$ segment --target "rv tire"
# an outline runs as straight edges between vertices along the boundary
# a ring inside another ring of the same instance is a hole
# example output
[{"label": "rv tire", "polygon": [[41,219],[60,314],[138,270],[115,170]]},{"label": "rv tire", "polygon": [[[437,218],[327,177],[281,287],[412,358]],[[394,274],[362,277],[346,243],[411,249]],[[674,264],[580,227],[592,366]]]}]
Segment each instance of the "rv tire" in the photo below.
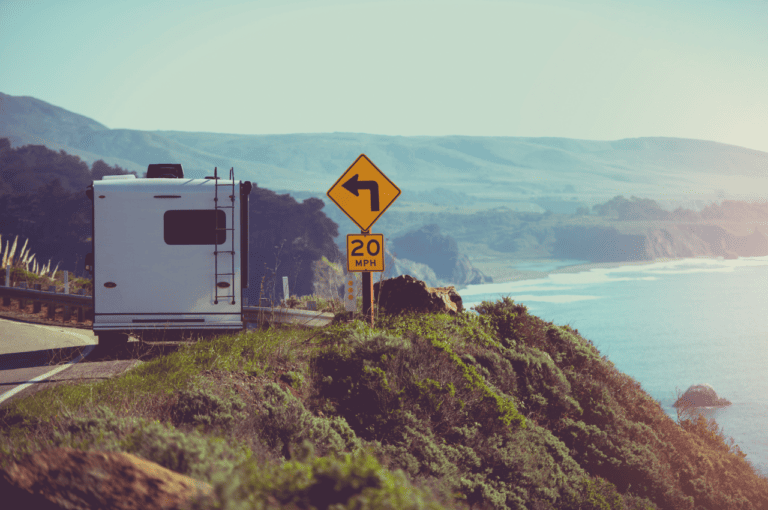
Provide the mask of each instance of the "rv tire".
[{"label": "rv tire", "polygon": [[99,345],[107,348],[116,350],[126,346],[128,342],[129,338],[128,334],[120,332],[104,332],[98,335],[99,341]]}]

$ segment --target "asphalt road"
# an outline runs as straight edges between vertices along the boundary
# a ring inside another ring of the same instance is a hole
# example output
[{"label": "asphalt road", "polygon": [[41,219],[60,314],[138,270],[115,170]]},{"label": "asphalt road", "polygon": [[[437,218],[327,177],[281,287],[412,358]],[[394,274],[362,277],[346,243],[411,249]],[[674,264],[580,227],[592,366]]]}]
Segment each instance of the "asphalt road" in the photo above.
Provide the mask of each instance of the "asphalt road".
[{"label": "asphalt road", "polygon": [[[117,349],[98,345],[98,339],[87,325],[73,325],[41,324],[44,320],[30,313],[10,312],[6,310],[0,317],[0,406],[6,405],[13,400],[31,395],[40,390],[59,384],[73,384],[95,382],[117,376],[141,363],[177,350],[185,342],[140,342],[133,338],[127,345]],[[331,322],[333,314],[296,310],[275,312],[279,321],[299,323],[308,326],[321,326]],[[249,329],[256,329],[255,324],[249,324]]]},{"label": "asphalt road", "polygon": [[42,384],[54,378],[61,380],[71,375],[66,373],[90,354],[97,344],[97,339],[90,330],[32,324],[4,319],[0,319],[0,406],[11,398],[34,392]]},{"label": "asphalt road", "polygon": [[98,340],[92,331],[60,326],[45,326],[0,318],[0,405],[4,405],[12,399],[23,397],[56,383],[103,379],[124,371],[140,361],[134,359],[119,359],[103,360],[96,347]]}]

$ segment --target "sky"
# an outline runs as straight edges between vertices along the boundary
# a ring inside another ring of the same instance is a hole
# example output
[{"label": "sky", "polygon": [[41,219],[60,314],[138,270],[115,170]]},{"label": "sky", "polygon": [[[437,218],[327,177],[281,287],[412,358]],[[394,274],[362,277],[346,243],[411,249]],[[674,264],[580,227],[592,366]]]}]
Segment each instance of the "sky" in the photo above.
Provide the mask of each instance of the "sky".
[{"label": "sky", "polygon": [[209,0],[94,1],[0,0],[0,92],[16,96],[31,96],[91,118],[111,128],[257,134],[349,132],[409,136],[540,136],[600,140],[658,136],[703,139],[768,151],[768,0],[604,0],[472,1],[270,0],[261,1]]}]

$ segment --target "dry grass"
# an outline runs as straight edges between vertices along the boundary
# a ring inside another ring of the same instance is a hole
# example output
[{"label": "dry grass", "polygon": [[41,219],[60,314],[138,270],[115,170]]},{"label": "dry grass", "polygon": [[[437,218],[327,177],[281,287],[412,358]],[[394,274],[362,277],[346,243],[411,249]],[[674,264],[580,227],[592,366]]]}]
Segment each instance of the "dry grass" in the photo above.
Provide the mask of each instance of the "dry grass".
[{"label": "dry grass", "polygon": [[46,265],[40,265],[35,259],[36,254],[30,254],[30,250],[27,250],[28,238],[24,243],[18,257],[14,260],[14,257],[18,241],[18,234],[14,240],[13,245],[9,247],[9,243],[7,240],[4,252],[2,249],[2,237],[0,234],[0,251],[2,251],[2,268],[5,269],[9,265],[15,269],[23,268],[26,271],[30,272],[30,263],[32,266],[31,272],[40,277],[46,276],[50,275],[50,279],[54,279],[58,270],[58,264],[52,273],[50,269],[51,263],[51,259]]},{"label": "dry grass", "polygon": [[69,293],[75,293],[81,289],[85,289],[87,296],[92,290],[92,280],[85,278],[78,278],[66,271],[58,271],[59,264],[51,271],[51,260],[46,264],[39,264],[35,259],[36,255],[31,253],[27,247],[29,239],[25,241],[18,255],[15,254],[18,246],[19,235],[15,238],[12,244],[7,240],[3,249],[2,238],[0,234],[0,257],[2,264],[0,268],[0,285],[5,285],[6,273],[10,266],[9,285],[12,286],[23,281],[30,288],[39,283],[44,291],[50,286],[55,286],[57,292],[64,292],[65,278],[67,278],[69,287]]}]

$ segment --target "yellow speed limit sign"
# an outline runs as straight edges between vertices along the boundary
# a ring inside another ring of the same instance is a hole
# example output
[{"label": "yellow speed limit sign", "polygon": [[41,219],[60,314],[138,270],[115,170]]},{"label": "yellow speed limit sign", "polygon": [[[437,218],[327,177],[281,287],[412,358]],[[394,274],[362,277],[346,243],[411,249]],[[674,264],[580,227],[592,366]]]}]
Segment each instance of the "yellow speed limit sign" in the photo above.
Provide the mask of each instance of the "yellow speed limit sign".
[{"label": "yellow speed limit sign", "polygon": [[377,271],[384,271],[384,243],[383,234],[347,234],[347,260],[348,272]]}]

